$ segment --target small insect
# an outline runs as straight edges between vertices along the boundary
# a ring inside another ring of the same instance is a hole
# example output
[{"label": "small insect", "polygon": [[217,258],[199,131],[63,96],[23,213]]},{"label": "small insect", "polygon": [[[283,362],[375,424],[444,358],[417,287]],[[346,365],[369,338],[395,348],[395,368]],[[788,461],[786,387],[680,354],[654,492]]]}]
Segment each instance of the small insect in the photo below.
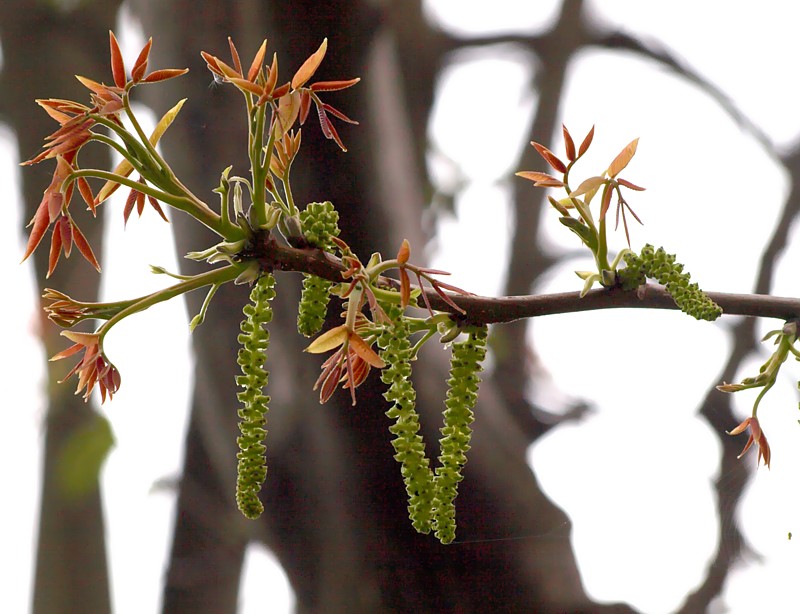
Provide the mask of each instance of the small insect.
[{"label": "small insect", "polygon": [[220,85],[221,85],[225,82],[224,81],[223,77],[215,73],[212,73],[212,77],[213,77],[212,81],[209,85],[208,88],[210,89],[214,89]]}]

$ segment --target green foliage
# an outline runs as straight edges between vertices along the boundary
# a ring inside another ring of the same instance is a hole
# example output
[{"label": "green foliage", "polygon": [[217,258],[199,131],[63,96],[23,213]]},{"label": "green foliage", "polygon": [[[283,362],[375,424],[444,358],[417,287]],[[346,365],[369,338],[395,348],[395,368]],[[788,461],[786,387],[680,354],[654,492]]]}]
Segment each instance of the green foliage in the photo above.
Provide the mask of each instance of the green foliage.
[{"label": "green foliage", "polygon": [[652,278],[662,284],[681,310],[699,320],[715,321],[722,313],[722,309],[707,296],[699,287],[697,283],[690,282],[690,274],[683,272],[683,265],[676,262],[676,256],[665,252],[663,248],[656,249],[647,243],[639,255],[632,252],[627,253],[624,257],[627,266],[618,272],[623,289],[635,289],[644,283],[647,278]]},{"label": "green foliage", "polygon": [[242,406],[239,411],[241,435],[236,439],[239,446],[236,497],[238,507],[246,517],[253,519],[259,517],[264,508],[258,496],[267,472],[265,457],[266,417],[270,398],[262,393],[268,382],[268,373],[264,367],[269,340],[269,332],[263,327],[272,320],[272,310],[270,302],[275,296],[274,286],[275,280],[272,274],[265,274],[256,281],[250,293],[250,302],[243,309],[245,316],[238,339],[241,346],[236,359],[243,373],[235,381],[244,389],[236,395]]},{"label": "green foliage", "polygon": [[466,452],[470,449],[471,431],[470,425],[474,419],[473,408],[476,404],[480,379],[481,364],[486,355],[488,330],[484,327],[469,327],[466,331],[468,335],[467,339],[453,344],[447,396],[445,403],[444,425],[441,431],[439,465],[436,470],[436,483],[437,504],[434,521],[436,536],[445,544],[452,542],[455,537],[455,501],[458,484],[463,478],[461,470],[466,463]]},{"label": "green foliage", "polygon": [[[304,274],[302,292],[298,308],[297,331],[309,338],[320,331],[324,322],[330,297],[330,291],[333,284],[329,281],[313,275]],[[321,249],[330,250],[332,244],[330,238],[339,234],[338,221],[338,215],[331,202],[327,201],[322,203],[310,203],[300,214],[301,227],[304,235],[310,244]]]},{"label": "green foliage", "polygon": [[427,534],[431,531],[434,500],[434,480],[422,437],[419,433],[420,427],[419,416],[415,408],[416,394],[411,381],[411,346],[409,338],[409,327],[398,306],[389,306],[387,313],[392,323],[384,328],[377,341],[381,349],[380,356],[387,365],[381,372],[381,380],[390,386],[384,397],[395,404],[385,414],[396,422],[388,428],[394,437],[392,442],[395,452],[394,458],[401,464],[401,471],[409,501],[408,508],[410,518],[414,527],[418,532]]}]

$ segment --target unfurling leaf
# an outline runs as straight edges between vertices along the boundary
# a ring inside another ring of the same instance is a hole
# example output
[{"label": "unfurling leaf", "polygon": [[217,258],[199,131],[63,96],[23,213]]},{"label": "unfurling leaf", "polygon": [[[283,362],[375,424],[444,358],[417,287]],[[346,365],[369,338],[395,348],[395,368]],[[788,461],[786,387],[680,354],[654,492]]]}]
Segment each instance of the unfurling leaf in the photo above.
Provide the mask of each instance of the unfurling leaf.
[{"label": "unfurling leaf", "polygon": [[609,176],[613,178],[621,172],[629,163],[635,154],[637,149],[639,139],[637,137],[627,145],[617,156],[612,162],[607,171]]}]

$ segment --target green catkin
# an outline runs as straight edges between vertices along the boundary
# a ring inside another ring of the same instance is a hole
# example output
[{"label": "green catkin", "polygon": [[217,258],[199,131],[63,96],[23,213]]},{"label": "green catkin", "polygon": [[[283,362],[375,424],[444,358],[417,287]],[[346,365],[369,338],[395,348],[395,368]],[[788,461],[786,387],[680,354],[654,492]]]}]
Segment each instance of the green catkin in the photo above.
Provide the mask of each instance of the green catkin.
[{"label": "green catkin", "polygon": [[452,349],[450,373],[444,415],[444,425],[441,431],[439,465],[436,470],[435,478],[437,506],[434,512],[434,525],[436,537],[444,544],[452,542],[455,537],[455,502],[458,484],[463,478],[461,470],[467,461],[466,453],[470,448],[471,430],[470,425],[474,419],[473,408],[476,403],[480,378],[478,374],[482,371],[481,364],[486,355],[488,332],[486,326],[478,327],[473,326],[466,329],[468,335],[465,341],[453,343]]},{"label": "green catkin", "polygon": [[683,265],[676,262],[675,255],[666,253],[663,248],[656,249],[648,243],[639,254],[629,253],[624,256],[626,267],[618,272],[623,289],[634,289],[645,283],[646,278],[652,278],[662,284],[681,310],[699,320],[713,321],[722,314],[722,309],[715,303],[699,288],[698,283],[690,283],[690,273],[683,273]]},{"label": "green catkin", "polygon": [[[326,316],[328,303],[330,298],[330,290],[333,284],[329,281],[313,275],[304,274],[302,291],[298,309],[298,317],[297,321],[298,331],[306,337],[311,337],[321,330]],[[327,201],[322,203],[310,203],[300,214],[301,226],[305,237],[311,245],[326,250],[330,250],[332,246],[330,238],[339,234],[338,221],[338,214],[331,203]]]},{"label": "green catkin", "polygon": [[395,304],[386,309],[392,323],[383,330],[377,341],[381,357],[387,365],[381,372],[381,380],[390,386],[384,397],[395,404],[385,414],[396,422],[388,428],[394,437],[392,442],[395,452],[394,458],[401,464],[401,470],[408,498],[408,512],[413,526],[418,532],[427,534],[431,531],[434,502],[434,480],[420,430],[419,416],[415,408],[416,393],[411,382],[411,367],[410,363],[411,349],[408,324],[402,315],[402,310]]},{"label": "green catkin", "polygon": [[264,367],[269,340],[269,332],[263,327],[272,320],[271,300],[275,297],[274,285],[275,280],[272,274],[264,274],[254,283],[250,295],[250,302],[242,309],[245,317],[240,326],[241,332],[237,337],[241,347],[236,358],[243,374],[236,377],[237,384],[244,389],[236,395],[242,405],[238,411],[241,435],[236,439],[239,446],[236,493],[237,506],[244,515],[251,519],[258,518],[264,509],[258,495],[265,480],[267,471],[265,455],[266,415],[270,398],[262,393],[268,382],[268,373]]}]

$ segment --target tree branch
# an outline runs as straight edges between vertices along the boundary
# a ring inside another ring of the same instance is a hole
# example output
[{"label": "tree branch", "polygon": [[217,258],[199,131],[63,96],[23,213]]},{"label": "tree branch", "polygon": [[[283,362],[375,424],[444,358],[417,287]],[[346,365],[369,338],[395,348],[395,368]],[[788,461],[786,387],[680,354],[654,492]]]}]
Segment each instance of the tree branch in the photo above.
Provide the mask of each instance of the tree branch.
[{"label": "tree branch", "polygon": [[[579,291],[540,295],[493,297],[448,293],[448,297],[466,313],[460,315],[432,289],[423,288],[431,307],[437,310],[447,312],[476,324],[500,323],[539,316],[617,308],[662,309],[679,309],[663,286],[648,284],[636,290],[627,291],[617,288],[591,290],[581,299]],[[337,283],[344,281],[341,274],[346,268],[340,259],[317,248],[298,248],[278,243],[271,235],[257,246],[255,257],[264,269],[310,273]],[[783,320],[800,318],[800,299],[757,294],[743,294],[708,292],[708,296],[721,307],[725,315],[777,318]],[[381,277],[378,284],[388,288],[399,289],[399,283],[393,279]]]}]

